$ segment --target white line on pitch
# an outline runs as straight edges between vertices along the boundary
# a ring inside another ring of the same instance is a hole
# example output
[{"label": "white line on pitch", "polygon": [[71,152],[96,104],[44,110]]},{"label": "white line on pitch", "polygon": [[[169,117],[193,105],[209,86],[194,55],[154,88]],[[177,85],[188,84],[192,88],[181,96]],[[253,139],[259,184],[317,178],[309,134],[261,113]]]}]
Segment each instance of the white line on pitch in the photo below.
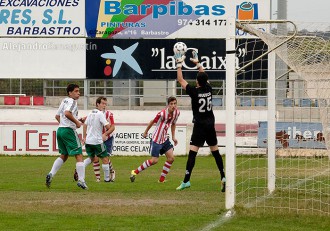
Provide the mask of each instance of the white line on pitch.
[{"label": "white line on pitch", "polygon": [[212,230],[212,229],[222,225],[230,220],[233,216],[234,215],[226,216],[226,215],[230,210],[224,214],[221,214],[219,218],[213,222],[210,223],[204,227],[201,231],[208,231]]}]

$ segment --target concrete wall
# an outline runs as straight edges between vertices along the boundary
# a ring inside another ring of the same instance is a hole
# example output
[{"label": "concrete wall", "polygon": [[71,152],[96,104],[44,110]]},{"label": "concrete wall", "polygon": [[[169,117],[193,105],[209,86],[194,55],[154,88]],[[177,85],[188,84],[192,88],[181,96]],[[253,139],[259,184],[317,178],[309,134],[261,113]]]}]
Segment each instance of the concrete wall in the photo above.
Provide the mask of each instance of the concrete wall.
[{"label": "concrete wall", "polygon": [[[57,109],[51,109],[47,108],[39,109],[32,108],[18,109],[1,109],[0,118],[0,129],[4,126],[8,127],[13,126],[27,126],[30,130],[34,125],[36,130],[43,130],[41,123],[47,123],[43,126],[50,126],[49,123],[51,123],[53,127],[57,127],[55,116]],[[124,127],[131,126],[133,131],[140,130],[143,132],[148,122],[153,119],[158,112],[158,110],[149,111],[117,110],[113,110],[115,121],[119,132]],[[237,112],[237,123],[243,123],[255,125],[260,121],[267,121],[267,112],[259,110],[241,110]],[[186,152],[188,152],[190,139],[193,125],[191,124],[192,118],[192,114],[191,110],[181,110],[181,114],[178,121],[178,127],[180,126],[184,128],[186,134],[185,138],[180,138],[180,143],[186,147]],[[239,146],[257,146],[257,133],[253,136],[245,137],[237,137],[236,144]],[[221,110],[215,110],[216,123],[218,127],[223,127],[219,130],[224,130],[224,125],[226,121],[225,111]],[[218,143],[220,146],[220,153],[225,153],[226,138],[223,131],[218,132]],[[242,149],[238,148],[237,153],[261,153],[260,150],[254,149]],[[209,154],[209,147],[200,148],[199,154]],[[86,116],[91,110],[79,110],[79,116]],[[177,153],[181,155],[186,153]],[[152,132],[153,128],[149,131]]]},{"label": "concrete wall", "polygon": [[[35,107],[31,108],[19,108],[1,109],[0,118],[0,122],[56,122],[54,118],[57,108],[52,109],[46,108],[39,109]],[[137,111],[139,110],[110,110],[114,113],[116,123],[148,123],[160,110]],[[267,120],[267,111],[263,110],[238,110],[237,115],[236,122],[239,123],[256,124],[260,120],[264,121]],[[192,110],[181,110],[181,114],[178,121],[179,124],[187,124],[191,123],[192,119]],[[216,123],[225,123],[226,119],[225,110],[217,110],[213,112],[215,113]],[[88,114],[91,110],[79,110],[79,115],[83,116]]]}]

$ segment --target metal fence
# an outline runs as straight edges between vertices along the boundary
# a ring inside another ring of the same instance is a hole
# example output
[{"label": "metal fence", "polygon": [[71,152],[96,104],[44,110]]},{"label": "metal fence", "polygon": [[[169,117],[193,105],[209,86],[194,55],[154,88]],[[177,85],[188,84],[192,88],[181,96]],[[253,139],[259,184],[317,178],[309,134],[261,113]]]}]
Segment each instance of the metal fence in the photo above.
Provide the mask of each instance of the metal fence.
[{"label": "metal fence", "polygon": [[[190,98],[175,80],[77,80],[51,80],[29,79],[0,79],[0,105],[3,104],[3,96],[7,95],[22,96],[40,96],[44,97],[44,106],[53,107],[57,107],[62,99],[67,95],[66,90],[67,85],[74,82],[80,86],[81,96],[79,100],[80,107],[84,109],[89,109],[94,107],[96,98],[100,96],[104,96],[108,98],[108,103],[113,109],[134,110],[138,110],[160,108],[166,104],[166,99],[170,96],[176,96],[181,109],[190,108]],[[267,80],[260,80],[256,81],[237,81],[237,87],[236,91],[237,99],[237,106],[246,107],[256,107],[267,106]],[[287,89],[285,89],[286,95],[277,101],[277,105],[290,106],[289,103],[293,101],[292,106],[296,105],[300,106],[301,102],[306,98],[304,81],[295,79],[286,81]],[[226,97],[226,82],[223,80],[209,80],[213,88],[213,103],[216,108],[224,109]],[[316,105],[314,99],[310,99],[312,105]],[[195,84],[193,79],[188,83]]]},{"label": "metal fence", "polygon": [[[80,108],[89,109],[94,107],[96,98],[100,96],[104,96],[108,98],[108,103],[112,108],[117,109],[139,110],[144,109],[162,107],[166,104],[166,99],[170,96],[177,96],[180,106],[190,108],[190,98],[175,80],[76,80],[72,81],[68,80],[50,80],[28,79],[0,79],[0,97],[8,95],[13,95],[18,96],[22,95],[29,96],[44,96],[44,106],[57,107],[62,99],[67,95],[66,88],[69,83],[75,83],[79,85],[81,94],[79,101]],[[225,81],[220,80],[218,81],[211,81],[215,102],[219,98],[223,102],[225,98]],[[190,83],[195,84],[195,81],[189,81]],[[218,104],[218,106],[223,106],[224,103]]]}]

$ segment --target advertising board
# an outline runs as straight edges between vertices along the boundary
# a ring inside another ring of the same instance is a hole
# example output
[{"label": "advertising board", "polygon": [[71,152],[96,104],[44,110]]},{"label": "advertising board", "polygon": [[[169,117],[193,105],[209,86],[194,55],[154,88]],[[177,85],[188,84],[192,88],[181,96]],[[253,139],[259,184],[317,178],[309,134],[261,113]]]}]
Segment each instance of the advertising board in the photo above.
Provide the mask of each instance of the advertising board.
[{"label": "advertising board", "polygon": [[[0,131],[0,154],[17,155],[23,155],[27,154],[32,155],[58,155],[58,148],[56,138],[56,131],[59,124],[53,123],[55,124],[47,123],[49,124],[37,125],[2,125]],[[122,125],[116,124],[116,131],[114,135],[114,140],[113,155],[149,155],[150,147],[150,139],[152,135],[152,128],[147,138],[143,138],[143,133],[147,125],[128,125],[130,124]],[[176,137],[179,141],[177,146],[175,146],[175,151],[176,155],[181,155],[186,154],[186,126],[177,126],[176,131]],[[82,128],[77,130],[79,136],[82,137]]]},{"label": "advertising board", "polygon": [[0,37],[4,37],[8,36],[13,37],[66,37],[85,36],[85,1],[79,0],[29,0],[31,1],[23,0],[0,0]]},{"label": "advertising board", "polygon": [[[90,49],[86,51],[86,71],[87,79],[176,79],[176,63],[173,54],[173,45],[179,40],[171,39],[87,39],[87,44],[95,49]],[[192,51],[194,50],[198,52],[200,62],[210,79],[224,80],[226,69],[226,43],[225,39],[180,39],[179,41],[184,42],[188,48],[185,61],[182,68],[185,79],[196,79],[197,67],[188,59],[192,57]],[[246,39],[237,40],[236,59],[236,68],[238,69],[253,59],[253,56],[258,56],[268,49],[262,41],[249,43]],[[266,79],[268,74],[267,71],[267,57],[255,62],[253,67],[250,66],[245,69],[244,75],[237,76],[238,78],[251,79],[255,78],[260,79]],[[253,68],[253,73],[250,69]]]},{"label": "advertising board", "polygon": [[[294,148],[317,149],[326,149],[325,143],[325,139],[323,135],[323,129],[321,123],[297,122],[276,122],[276,148]],[[260,121],[258,129],[258,139],[257,144],[259,148],[267,148],[267,121]]]},{"label": "advertising board", "polygon": [[[153,1],[149,0],[142,0],[138,1],[134,0],[117,1],[111,0],[86,0],[86,30],[88,37],[105,38],[226,38],[226,20],[229,18],[236,18],[242,20],[256,20],[261,19],[265,20],[270,19],[270,1],[258,0],[251,1],[233,0],[206,0],[202,1],[190,0],[176,0],[178,1],[164,0]],[[247,36],[243,31],[237,31],[238,36]]]}]

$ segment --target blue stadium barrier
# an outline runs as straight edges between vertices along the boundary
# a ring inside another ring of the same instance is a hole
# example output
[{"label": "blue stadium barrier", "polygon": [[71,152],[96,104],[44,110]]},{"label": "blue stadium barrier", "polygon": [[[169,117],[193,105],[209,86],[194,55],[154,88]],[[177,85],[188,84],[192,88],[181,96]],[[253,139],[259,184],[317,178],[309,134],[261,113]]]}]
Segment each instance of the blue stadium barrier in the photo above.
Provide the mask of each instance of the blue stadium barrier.
[{"label": "blue stadium barrier", "polygon": [[241,99],[240,97],[240,106],[252,106],[252,102],[251,104],[252,101],[251,98],[246,97],[242,97]]},{"label": "blue stadium barrier", "polygon": [[300,107],[311,107],[311,100],[307,98],[302,98],[304,99],[300,99],[299,104]]},{"label": "blue stadium barrier", "polygon": [[212,101],[212,105],[215,106],[223,106],[223,99],[221,98],[213,98]]},{"label": "blue stadium barrier", "polygon": [[289,99],[284,99],[283,102],[283,106],[286,107],[293,107],[294,105],[294,99],[287,98]]},{"label": "blue stadium barrier", "polygon": [[266,98],[255,98],[255,102],[254,105],[257,106],[267,106],[267,102]]},{"label": "blue stadium barrier", "polygon": [[318,106],[325,107],[327,106],[327,100],[325,99],[315,99],[315,107],[320,107]]}]

